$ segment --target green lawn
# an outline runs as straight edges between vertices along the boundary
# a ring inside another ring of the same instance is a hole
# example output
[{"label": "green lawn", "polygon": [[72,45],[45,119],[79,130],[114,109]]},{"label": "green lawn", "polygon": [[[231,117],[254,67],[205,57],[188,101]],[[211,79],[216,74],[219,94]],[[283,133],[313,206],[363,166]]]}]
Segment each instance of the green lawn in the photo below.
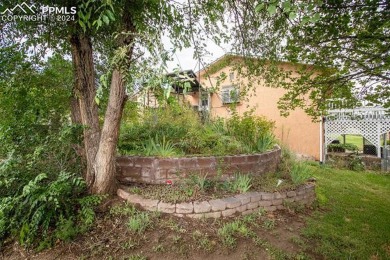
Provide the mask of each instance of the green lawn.
[{"label": "green lawn", "polygon": [[[359,151],[362,151],[363,149],[363,137],[360,135],[346,135],[346,143],[352,144],[356,145],[359,149]],[[341,136],[337,139],[342,143],[343,143],[343,137]]]},{"label": "green lawn", "polygon": [[305,237],[309,239],[312,250],[328,259],[390,259],[390,175],[365,172],[356,172],[345,170],[340,170],[323,167],[313,167],[314,174],[317,180],[317,188],[316,188],[318,199],[321,205],[312,217],[308,218],[307,227],[303,233]]}]

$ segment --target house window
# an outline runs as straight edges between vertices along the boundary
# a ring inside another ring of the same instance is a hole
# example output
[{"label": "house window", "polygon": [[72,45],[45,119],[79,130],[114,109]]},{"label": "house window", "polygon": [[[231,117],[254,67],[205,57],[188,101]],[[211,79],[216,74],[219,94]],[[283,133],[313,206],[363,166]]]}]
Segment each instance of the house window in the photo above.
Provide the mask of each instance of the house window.
[{"label": "house window", "polygon": [[199,109],[200,111],[209,110],[209,93],[207,92],[202,92],[201,94],[200,101],[200,105]]},{"label": "house window", "polygon": [[234,79],[234,72],[231,72],[229,75],[230,82],[231,81],[235,80]]},{"label": "house window", "polygon": [[230,87],[223,87],[221,93],[222,100],[223,104],[235,103],[239,102],[239,90],[237,87],[233,86],[228,86]]}]

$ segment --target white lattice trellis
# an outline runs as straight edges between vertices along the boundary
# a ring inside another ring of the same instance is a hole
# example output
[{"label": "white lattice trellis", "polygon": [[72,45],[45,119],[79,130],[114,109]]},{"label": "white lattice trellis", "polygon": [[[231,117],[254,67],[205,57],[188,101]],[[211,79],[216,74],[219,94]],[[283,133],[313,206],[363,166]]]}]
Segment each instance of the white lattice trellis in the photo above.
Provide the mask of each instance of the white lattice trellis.
[{"label": "white lattice trellis", "polygon": [[380,157],[380,141],[381,135],[390,132],[390,117],[384,108],[359,108],[357,109],[347,109],[331,110],[325,120],[325,147],[341,135],[348,134],[360,134],[376,147],[378,156]]}]

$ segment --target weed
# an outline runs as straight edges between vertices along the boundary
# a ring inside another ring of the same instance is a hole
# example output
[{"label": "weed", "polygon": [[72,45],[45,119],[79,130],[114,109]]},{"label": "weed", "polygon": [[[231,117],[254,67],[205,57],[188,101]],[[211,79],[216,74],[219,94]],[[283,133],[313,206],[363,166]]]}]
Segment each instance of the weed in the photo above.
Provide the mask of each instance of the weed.
[{"label": "weed", "polygon": [[305,249],[306,249],[306,244],[300,237],[294,236],[290,238],[291,242],[292,242],[300,247],[300,248]]},{"label": "weed", "polygon": [[253,223],[256,219],[256,218],[255,214],[251,213],[253,214],[249,214],[242,217],[242,220],[246,223],[248,224]]},{"label": "weed", "polygon": [[136,194],[141,194],[141,189],[138,187],[132,187],[127,190],[131,193]]},{"label": "weed", "polygon": [[151,224],[149,213],[145,212],[138,212],[138,213],[134,215],[131,217],[130,218],[127,224],[128,228],[133,232],[138,234],[142,234]]},{"label": "weed", "polygon": [[171,218],[170,218],[161,226],[165,226],[174,231],[181,233],[185,233],[187,231],[180,226],[180,225]]},{"label": "weed", "polygon": [[232,222],[224,224],[221,228],[218,229],[218,234],[221,238],[223,244],[227,247],[233,248],[236,244],[236,240],[235,236],[242,235],[246,237],[249,237],[252,233],[250,229],[246,226],[244,222],[240,220],[237,220]]},{"label": "weed", "polygon": [[139,241],[136,241],[131,238],[128,241],[122,244],[122,248],[125,249],[137,249],[135,248],[139,247],[140,243]]},{"label": "weed", "polygon": [[69,241],[73,239],[78,233],[78,230],[73,220],[73,218],[65,219],[62,217],[60,217],[60,218],[55,235],[56,235],[56,239],[57,238],[64,241]]},{"label": "weed", "polygon": [[125,205],[117,205],[113,206],[110,210],[110,214],[114,216],[131,216],[135,215],[137,211],[136,210],[134,206],[130,204],[126,203]]},{"label": "weed", "polygon": [[227,247],[232,248],[236,245],[236,238],[233,236],[237,228],[237,222],[231,222],[233,223],[228,223],[224,225],[220,228],[218,230],[218,234],[221,238],[223,245]]},{"label": "weed", "polygon": [[268,242],[265,240],[256,235],[252,237],[252,239],[253,243],[257,246],[266,247],[264,246],[268,245]]},{"label": "weed", "polygon": [[183,238],[179,235],[175,235],[173,238],[173,243],[175,244],[179,243],[179,241]]},{"label": "weed", "polygon": [[240,234],[245,237],[250,237],[252,231],[244,224],[243,224],[239,226],[238,229],[239,234]]},{"label": "weed", "polygon": [[149,259],[147,257],[140,254],[135,254],[137,255],[133,255],[128,258],[130,260],[145,260]]},{"label": "weed", "polygon": [[275,226],[275,220],[270,219],[266,219],[263,224],[263,227],[270,230],[271,228],[272,230]]},{"label": "weed", "polygon": [[201,175],[195,174],[190,176],[190,183],[196,185],[201,191],[205,191],[206,189],[211,187],[212,186],[212,182],[211,181],[207,179],[207,173],[203,175]]},{"label": "weed", "polygon": [[151,249],[155,252],[164,252],[165,250],[164,246],[161,244],[159,244],[155,246]]},{"label": "weed", "polygon": [[207,236],[203,236],[205,237],[202,237],[199,241],[200,248],[208,252],[210,252],[212,249],[212,244]]},{"label": "weed", "polygon": [[304,211],[305,207],[306,206],[302,203],[293,202],[289,202],[285,200],[283,202],[283,206],[288,210],[295,213],[300,213]]},{"label": "weed", "polygon": [[198,230],[196,230],[192,233],[192,237],[194,241],[198,246],[198,248],[205,250],[205,251],[210,252],[212,249],[212,244],[207,235],[203,233]]},{"label": "weed", "polygon": [[348,166],[349,168],[350,169],[354,171],[363,171],[365,168],[364,161],[363,163],[362,158],[356,155],[353,155],[350,161]]}]

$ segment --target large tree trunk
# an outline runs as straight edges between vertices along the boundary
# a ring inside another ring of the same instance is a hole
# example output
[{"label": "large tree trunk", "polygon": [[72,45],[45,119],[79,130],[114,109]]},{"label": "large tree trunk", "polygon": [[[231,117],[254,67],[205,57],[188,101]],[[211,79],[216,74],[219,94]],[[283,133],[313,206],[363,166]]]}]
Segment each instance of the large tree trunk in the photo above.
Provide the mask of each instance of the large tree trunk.
[{"label": "large tree trunk", "polygon": [[119,37],[118,46],[127,48],[127,60],[120,62],[113,71],[109,99],[101,135],[99,125],[98,108],[95,102],[96,89],[95,86],[94,67],[92,55],[92,46],[90,37],[84,34],[73,34],[70,40],[72,48],[72,55],[76,79],[76,83],[75,94],[78,101],[82,124],[85,126],[84,133],[84,141],[87,169],[85,178],[90,192],[96,194],[115,193],[116,183],[115,179],[116,165],[116,148],[119,136],[120,124],[126,97],[124,77],[121,71],[126,71],[132,57],[135,27],[134,27],[130,11],[132,7],[133,1],[125,1],[124,11],[122,17],[122,30],[129,33]]},{"label": "large tree trunk", "polygon": [[[90,37],[82,33],[74,33],[70,38],[73,63],[74,67],[74,72],[76,77],[75,90],[75,94],[78,101],[81,123],[85,126],[84,131],[84,143],[86,162],[86,174],[85,179],[88,187],[91,187],[95,181],[95,169],[94,167],[96,154],[99,146],[100,134],[98,108],[95,99],[96,91],[95,80],[95,76],[92,52],[92,46]],[[75,104],[74,109],[77,109]]]},{"label": "large tree trunk", "polygon": [[95,176],[96,178],[91,190],[94,194],[114,193],[116,189],[115,173],[116,171],[116,149],[119,136],[120,123],[126,98],[125,88],[123,78],[121,74],[118,70],[113,70],[109,99],[107,108],[98,151],[96,157],[96,171]]},{"label": "large tree trunk", "polygon": [[126,47],[127,51],[127,56],[126,60],[120,61],[116,66],[113,72],[109,99],[107,108],[98,151],[96,157],[96,180],[91,189],[93,193],[102,194],[115,192],[116,186],[115,176],[116,170],[116,149],[119,136],[121,118],[123,113],[124,106],[127,96],[126,96],[124,76],[122,72],[127,70],[132,58],[133,51],[134,35],[135,29],[130,11],[134,2],[130,1],[125,1],[124,11],[122,17],[122,30],[128,33],[119,37],[118,44],[119,47]]}]

